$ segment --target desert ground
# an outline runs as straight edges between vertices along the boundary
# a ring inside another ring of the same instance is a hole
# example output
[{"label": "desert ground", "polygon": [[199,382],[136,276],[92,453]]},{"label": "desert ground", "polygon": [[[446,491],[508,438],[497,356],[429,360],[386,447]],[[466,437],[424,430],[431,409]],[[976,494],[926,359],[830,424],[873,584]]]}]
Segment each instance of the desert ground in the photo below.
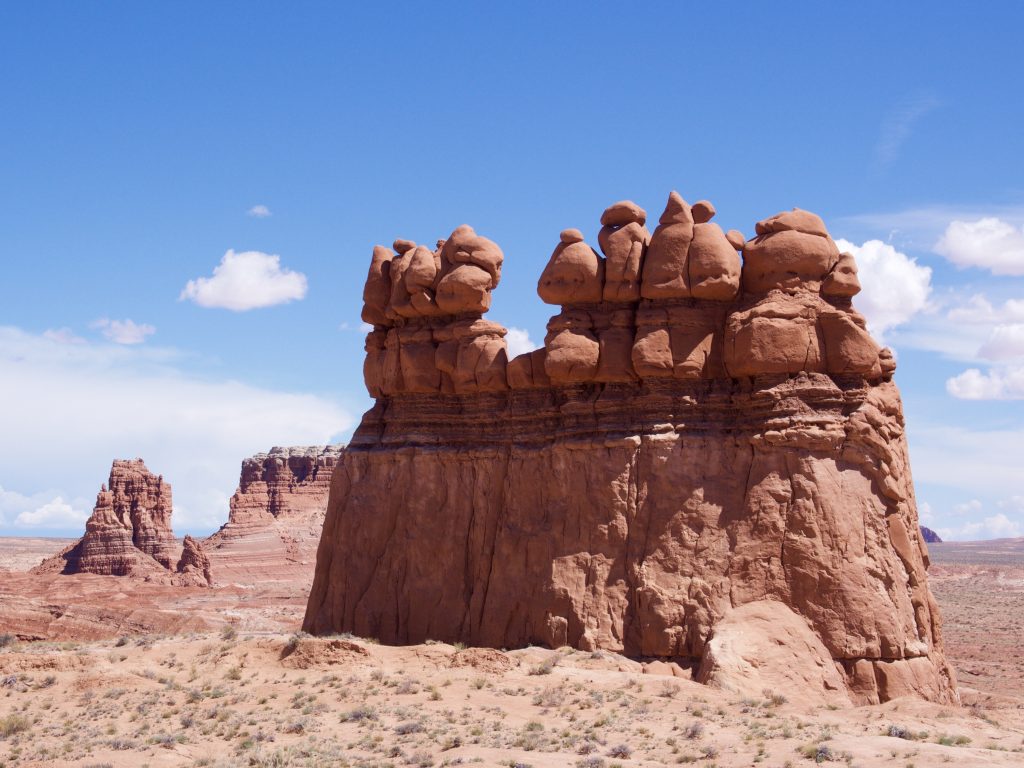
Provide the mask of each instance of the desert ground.
[{"label": "desert ground", "polygon": [[[1021,608],[1024,604],[1024,541],[932,545],[932,585],[944,611],[946,648],[959,674],[964,706],[942,706],[904,698],[877,706],[835,709],[785,690],[720,691],[613,654],[531,648],[506,652],[433,644],[395,649],[353,637],[310,638],[297,633],[302,601],[290,600],[268,619],[272,595],[246,595],[243,590],[206,590],[205,630],[173,633],[134,633],[82,642],[27,641],[0,634],[0,766],[340,766],[621,766],[795,766],[832,763],[860,766],[1024,766],[1024,668],[1021,664]],[[104,578],[74,576],[49,587],[50,604],[74,582]],[[3,608],[25,574],[4,573]],[[198,593],[162,610],[190,610],[201,603]],[[113,599],[107,586],[92,596]]]}]

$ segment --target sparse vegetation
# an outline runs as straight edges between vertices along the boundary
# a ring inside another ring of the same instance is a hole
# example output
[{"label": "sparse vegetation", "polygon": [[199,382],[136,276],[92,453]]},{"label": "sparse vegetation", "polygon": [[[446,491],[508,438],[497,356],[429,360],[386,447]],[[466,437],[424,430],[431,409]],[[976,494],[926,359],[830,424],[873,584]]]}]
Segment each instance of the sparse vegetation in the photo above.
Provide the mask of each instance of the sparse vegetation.
[{"label": "sparse vegetation", "polygon": [[[122,645],[126,659],[110,659],[111,641],[84,648],[86,662],[58,662],[30,648],[17,658],[22,668],[0,677],[0,700],[9,707],[0,727],[0,766],[14,768],[24,763],[87,765],[91,754],[109,756],[116,766],[159,764],[158,756],[182,750],[203,755],[194,761],[209,768],[272,768],[347,765],[351,768],[446,767],[492,761],[475,756],[475,750],[506,755],[504,766],[552,764],[552,756],[574,768],[622,768],[625,764],[690,765],[701,768],[748,765],[776,768],[798,764],[861,764],[854,755],[835,749],[833,737],[862,733],[863,725],[844,724],[842,710],[824,722],[798,708],[780,709],[786,698],[772,690],[739,700],[680,678],[662,678],[618,670],[621,657],[531,649],[509,652],[516,663],[500,672],[484,667],[447,665],[458,651],[437,643],[422,657],[423,649],[376,649],[373,656],[318,657],[326,639],[293,635],[296,644],[308,643],[297,657],[278,652],[290,641],[288,636],[226,639],[218,632],[189,640],[154,636]],[[905,722],[870,726],[875,732],[904,740],[907,746],[892,750],[890,765],[922,764],[909,742],[928,741],[955,762],[955,750],[972,742],[962,734],[983,712],[942,710],[941,730],[909,715]],[[986,737],[993,750],[1024,749]],[[780,760],[779,744],[794,760]]]}]

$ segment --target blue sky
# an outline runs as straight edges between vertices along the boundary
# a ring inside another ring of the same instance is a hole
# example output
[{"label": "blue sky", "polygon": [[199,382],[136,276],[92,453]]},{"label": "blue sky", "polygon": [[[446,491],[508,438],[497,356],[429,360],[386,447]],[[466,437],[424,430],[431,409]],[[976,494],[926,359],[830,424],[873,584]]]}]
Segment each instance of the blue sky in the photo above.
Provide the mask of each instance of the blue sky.
[{"label": "blue sky", "polygon": [[[242,457],[274,445],[345,440],[369,402],[361,383],[360,293],[372,245],[403,237],[430,243],[466,222],[504,247],[506,268],[489,317],[542,340],[549,309],[535,295],[536,281],[563,227],[577,226],[595,243],[600,211],[616,199],[631,198],[656,218],[670,190],[715,202],[720,224],[752,234],[755,221],[794,205],[814,210],[858,252],[866,289],[856,302],[898,357],[919,500],[926,523],[960,539],[1024,533],[1024,302],[1024,200],[1024,99],[1020,99],[1020,4],[890,3],[830,4],[584,4],[72,3],[0,4],[0,286],[0,533],[77,534],[114,457],[142,456],[174,485],[176,532],[204,533],[224,521]],[[264,306],[241,311],[218,306],[255,269]],[[180,298],[189,282],[211,277],[229,250],[238,255],[224,280]]]}]

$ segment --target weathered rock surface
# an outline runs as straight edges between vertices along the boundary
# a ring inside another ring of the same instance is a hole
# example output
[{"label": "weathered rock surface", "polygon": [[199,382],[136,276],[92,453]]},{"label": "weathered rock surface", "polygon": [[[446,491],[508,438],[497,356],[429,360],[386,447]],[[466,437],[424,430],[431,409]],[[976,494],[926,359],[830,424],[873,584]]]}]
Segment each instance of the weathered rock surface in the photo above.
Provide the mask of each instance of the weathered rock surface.
[{"label": "weathered rock surface", "polygon": [[209,583],[203,572],[203,558],[201,546],[193,540],[187,543],[185,554],[173,534],[171,526],[172,500],[170,484],[148,470],[142,459],[114,460],[107,484],[102,486],[82,539],[39,565],[35,570],[40,573],[57,572],[65,574],[88,573],[98,575],[126,576],[183,583]]},{"label": "weathered rock surface", "polygon": [[[474,314],[399,317],[391,306],[376,307],[390,319],[367,336],[367,386],[376,398],[335,472],[304,627],[311,633],[350,631],[389,643],[417,643],[427,638],[494,647],[562,645],[700,664],[720,624],[747,604],[776,601],[807,627],[831,660],[842,684],[835,694],[873,702],[909,692],[944,702],[956,699],[954,676],[943,655],[938,610],[927,585],[927,548],[920,535],[892,354],[877,347],[850,301],[859,288],[851,256],[841,256],[819,217],[793,210],[758,223],[752,241],[709,224],[715,207],[704,201],[692,208],[674,192],[638,266],[640,298],[620,300],[624,278],[616,273],[615,301],[591,282],[608,276],[595,252],[562,259],[569,247],[586,246],[576,232],[567,232],[544,273],[554,276],[541,296],[568,304],[550,321],[544,348],[508,361],[502,329]],[[640,207],[622,202],[605,211],[606,228],[640,224]],[[789,654],[799,653],[807,634],[794,630],[783,636]],[[797,677],[824,688],[830,675]]]},{"label": "weathered rock surface", "polygon": [[697,680],[742,695],[768,690],[775,694],[799,699],[809,691],[818,691],[821,704],[850,705],[845,678],[825,647],[806,621],[781,602],[772,599],[743,604],[725,615],[715,626],[697,673]]},{"label": "weathered rock surface", "polygon": [[238,488],[231,498],[228,523],[204,541],[203,548],[209,560],[213,581],[217,584],[246,584],[276,582],[288,582],[306,589],[311,582],[316,551],[326,510],[331,474],[345,452],[341,446],[275,447],[268,453],[257,454],[242,461]]}]

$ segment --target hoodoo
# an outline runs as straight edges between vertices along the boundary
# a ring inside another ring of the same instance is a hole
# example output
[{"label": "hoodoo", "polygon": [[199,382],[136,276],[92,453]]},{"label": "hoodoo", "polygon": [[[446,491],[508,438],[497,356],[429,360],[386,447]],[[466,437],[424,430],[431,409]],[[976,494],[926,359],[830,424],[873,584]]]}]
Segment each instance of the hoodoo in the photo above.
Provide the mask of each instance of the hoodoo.
[{"label": "hoodoo", "polygon": [[434,249],[398,240],[395,250],[375,248],[365,293],[367,387],[375,399],[335,471],[304,628],[313,633],[349,631],[396,645],[434,639],[508,648],[533,644],[607,650],[686,662],[702,680],[723,685],[771,646],[777,665],[814,664],[796,675],[842,699],[874,703],[910,693],[941,702],[956,700],[955,678],[943,655],[939,613],[927,583],[928,553],[920,535],[893,355],[875,344],[850,300],[859,290],[854,258],[839,251],[819,216],[796,208],[759,222],[751,240],[711,222],[716,208],[706,200],[691,206],[675,192],[651,234],[642,208],[628,201],[616,203],[601,216],[600,255],[576,229],[564,230],[539,283],[540,296],[561,309],[549,322],[544,347],[508,361],[503,327],[483,319],[501,275],[502,251],[465,225]]}]

